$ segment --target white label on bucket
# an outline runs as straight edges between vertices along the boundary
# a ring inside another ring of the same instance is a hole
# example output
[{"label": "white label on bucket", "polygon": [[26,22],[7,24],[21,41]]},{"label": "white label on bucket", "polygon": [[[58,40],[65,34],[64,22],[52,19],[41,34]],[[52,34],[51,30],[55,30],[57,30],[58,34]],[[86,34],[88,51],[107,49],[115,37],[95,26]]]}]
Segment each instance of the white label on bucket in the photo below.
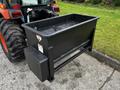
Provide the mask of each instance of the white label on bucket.
[{"label": "white label on bucket", "polygon": [[41,36],[37,35],[36,36],[36,37],[40,43],[41,39],[42,40]]},{"label": "white label on bucket", "polygon": [[[38,49],[42,54],[43,52],[43,46],[42,45],[38,43]],[[38,39],[39,43],[42,39],[39,35],[36,35],[36,38]]]},{"label": "white label on bucket", "polygon": [[38,50],[42,53],[43,53],[43,49],[42,45],[38,44]]}]

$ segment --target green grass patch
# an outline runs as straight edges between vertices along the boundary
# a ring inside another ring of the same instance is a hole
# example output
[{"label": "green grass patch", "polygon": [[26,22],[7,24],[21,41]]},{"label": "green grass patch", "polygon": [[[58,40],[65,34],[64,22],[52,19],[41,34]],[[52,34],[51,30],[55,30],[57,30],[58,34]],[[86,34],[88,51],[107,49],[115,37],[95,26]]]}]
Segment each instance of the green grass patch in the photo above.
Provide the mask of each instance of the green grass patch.
[{"label": "green grass patch", "polygon": [[82,4],[76,4],[61,2],[59,2],[59,5],[61,9],[61,13],[59,14],[63,15],[65,14],[76,13],[83,14],[92,15],[100,17],[99,21],[98,19],[96,34],[95,35],[94,48],[103,53],[119,60],[120,60],[120,7],[116,8],[110,8],[106,7],[108,8],[102,7],[93,6]]}]

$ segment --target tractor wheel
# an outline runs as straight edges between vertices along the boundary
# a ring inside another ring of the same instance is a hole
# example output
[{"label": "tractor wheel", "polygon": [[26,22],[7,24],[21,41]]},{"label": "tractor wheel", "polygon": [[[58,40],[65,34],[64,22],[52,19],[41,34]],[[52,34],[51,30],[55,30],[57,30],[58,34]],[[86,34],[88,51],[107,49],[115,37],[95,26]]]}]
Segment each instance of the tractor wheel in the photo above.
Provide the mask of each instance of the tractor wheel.
[{"label": "tractor wheel", "polygon": [[25,36],[24,32],[19,26],[14,24],[15,23],[9,22],[7,22],[3,27],[2,29],[1,27],[0,33],[1,45],[3,49],[4,53],[5,53],[9,60],[9,61],[14,62],[21,62],[19,61],[24,60],[25,56],[24,55],[24,49],[26,46]]}]

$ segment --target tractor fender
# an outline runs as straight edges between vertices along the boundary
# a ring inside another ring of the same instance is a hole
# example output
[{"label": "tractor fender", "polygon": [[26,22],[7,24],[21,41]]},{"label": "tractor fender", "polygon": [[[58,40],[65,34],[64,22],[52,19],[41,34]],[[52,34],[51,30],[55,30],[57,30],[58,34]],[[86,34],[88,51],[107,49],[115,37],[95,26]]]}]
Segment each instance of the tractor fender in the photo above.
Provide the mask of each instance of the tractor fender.
[{"label": "tractor fender", "polygon": [[4,19],[10,19],[11,17],[9,13],[9,10],[7,9],[3,9],[5,10],[0,10],[0,14],[2,15]]}]

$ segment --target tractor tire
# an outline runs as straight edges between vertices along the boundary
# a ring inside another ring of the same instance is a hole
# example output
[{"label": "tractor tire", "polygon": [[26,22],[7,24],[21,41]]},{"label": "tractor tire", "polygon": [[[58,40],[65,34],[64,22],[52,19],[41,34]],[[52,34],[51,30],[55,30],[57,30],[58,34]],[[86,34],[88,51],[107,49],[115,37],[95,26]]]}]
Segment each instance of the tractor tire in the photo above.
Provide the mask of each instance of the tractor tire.
[{"label": "tractor tire", "polygon": [[4,52],[8,58],[10,62],[19,62],[23,60],[24,60],[25,56],[24,55],[24,48],[26,47],[25,34],[23,30],[17,25],[15,23],[11,22],[7,21],[9,22],[4,23],[6,21],[4,21],[3,20],[4,26],[3,25],[1,29],[0,27],[1,30],[0,31],[1,45]]}]

